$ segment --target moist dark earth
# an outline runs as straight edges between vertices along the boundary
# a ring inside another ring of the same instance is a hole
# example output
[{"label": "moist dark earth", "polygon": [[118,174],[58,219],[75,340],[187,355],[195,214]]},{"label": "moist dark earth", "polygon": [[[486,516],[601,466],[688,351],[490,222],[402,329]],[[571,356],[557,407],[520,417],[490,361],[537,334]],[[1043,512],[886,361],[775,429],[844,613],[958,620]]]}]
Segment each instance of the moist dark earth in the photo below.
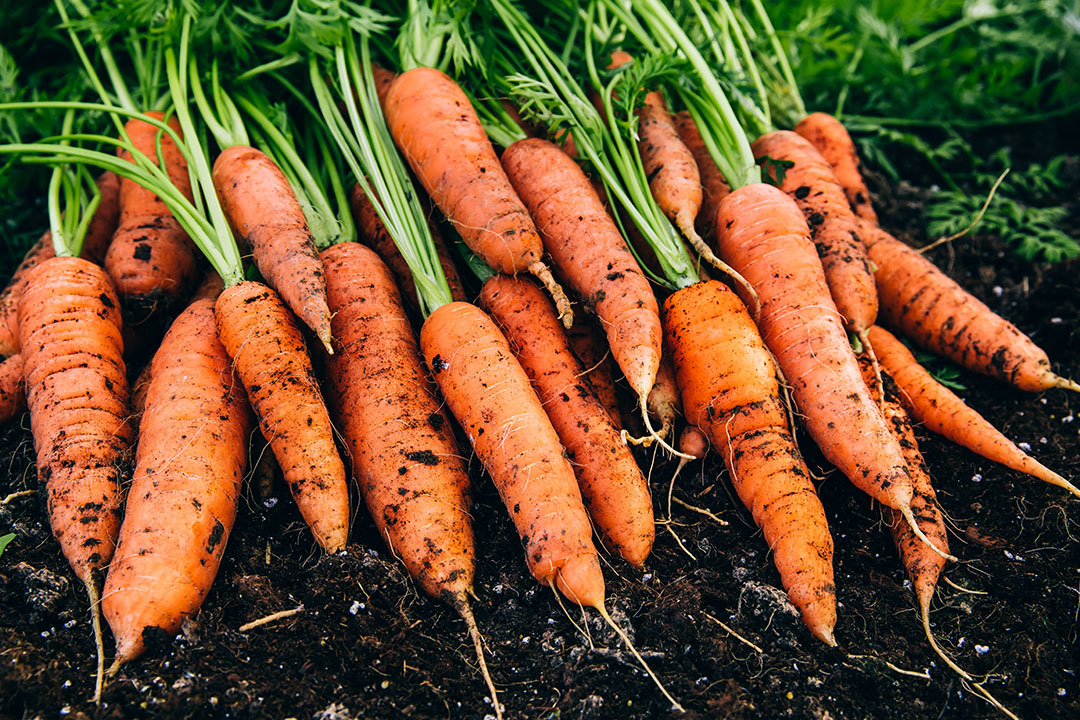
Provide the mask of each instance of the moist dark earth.
[{"label": "moist dark earth", "polygon": [[[249,482],[218,578],[199,614],[176,636],[150,636],[150,650],[108,682],[100,707],[90,703],[95,663],[87,601],[49,532],[41,493],[20,496],[0,507],[0,533],[16,533],[0,560],[0,718],[160,718],[483,718],[494,714],[463,625],[454,610],[421,594],[381,542],[365,512],[358,512],[349,549],[331,557],[321,555],[280,480],[270,487]],[[734,497],[718,457],[688,465],[678,478],[675,497],[713,511],[726,525],[675,504],[672,531],[658,526],[656,546],[644,572],[605,555],[609,607],[691,718],[970,718],[1000,716],[937,658],[923,636],[913,595],[878,508],[803,443],[835,536],[839,648],[829,649],[811,636],[788,605],[763,537]],[[1080,608],[1080,500],[921,431],[919,438],[949,524],[951,549],[961,560],[947,568],[933,605],[932,625],[941,645],[1009,709],[1024,718],[1080,717],[1078,622]],[[595,612],[565,611],[527,572],[521,546],[492,485],[473,459],[474,513],[479,559],[474,609],[506,714],[515,718],[651,718],[677,715]],[[997,239],[976,234],[932,251],[932,260],[1046,349],[1058,374],[1080,379],[1080,261],[1049,266],[1022,261]],[[962,371],[962,398],[1035,456],[1070,479],[1080,478],[1080,394],[1059,390],[1031,395]],[[868,178],[884,226],[915,245],[925,244],[922,213],[934,177],[915,168],[918,185]],[[1,494],[37,488],[26,416],[0,429]],[[1013,143],[1018,164],[1077,144],[1031,147],[1019,130],[982,137],[987,150]],[[650,474],[660,519],[675,464],[643,449],[638,458]],[[1080,227],[1080,162],[1067,163],[1061,200],[1071,209],[1065,231]],[[273,613],[303,606],[295,615],[243,633],[239,626]]]}]

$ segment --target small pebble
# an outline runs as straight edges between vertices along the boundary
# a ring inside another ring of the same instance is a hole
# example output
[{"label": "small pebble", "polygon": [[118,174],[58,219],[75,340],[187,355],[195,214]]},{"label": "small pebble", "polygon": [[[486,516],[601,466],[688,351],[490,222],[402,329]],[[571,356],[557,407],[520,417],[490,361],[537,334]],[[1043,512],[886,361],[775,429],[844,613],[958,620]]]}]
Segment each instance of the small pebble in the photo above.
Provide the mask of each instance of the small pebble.
[{"label": "small pebble", "polygon": [[1018,447],[1025,451],[1025,452],[1029,452],[1031,450],[1031,446],[1030,444],[1025,442],[1020,442],[1022,443],[1018,443]]},{"label": "small pebble", "polygon": [[972,481],[976,483],[981,482],[983,478],[982,474],[976,474],[972,476]]},{"label": "small pebble", "polygon": [[1049,319],[1052,324],[1060,324],[1063,322],[1062,318],[1058,317],[1053,317]]},{"label": "small pebble", "polygon": [[1062,418],[1062,422],[1065,423],[1071,423],[1075,420],[1074,415],[1070,414]]},{"label": "small pebble", "polygon": [[1058,697],[1062,697],[1066,696],[1067,692],[1066,692],[1065,688],[1058,688],[1057,693]]},{"label": "small pebble", "polygon": [[963,647],[966,642],[966,636],[962,636],[958,639],[957,643],[957,647]]},{"label": "small pebble", "polygon": [[976,644],[975,649],[976,654],[981,656],[989,652],[990,648],[987,646]]},{"label": "small pebble", "polygon": [[349,614],[356,616],[360,609],[364,609],[365,605],[358,601],[354,601],[349,609]]},{"label": "small pebble", "polygon": [[1041,437],[1039,441],[1041,443],[1039,444],[1044,444],[1044,445],[1048,443],[1048,439],[1045,437]]},{"label": "small pebble", "polygon": [[994,286],[992,289],[993,294],[997,297],[1002,297],[1004,291],[1001,286]]}]

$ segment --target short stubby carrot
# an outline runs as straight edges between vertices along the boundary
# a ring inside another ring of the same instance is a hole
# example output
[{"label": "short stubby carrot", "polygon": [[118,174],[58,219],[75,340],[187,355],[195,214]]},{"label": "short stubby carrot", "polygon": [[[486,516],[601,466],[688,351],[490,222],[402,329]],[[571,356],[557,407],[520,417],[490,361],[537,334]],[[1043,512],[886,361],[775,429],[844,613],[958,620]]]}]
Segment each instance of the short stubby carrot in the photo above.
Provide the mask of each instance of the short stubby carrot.
[{"label": "short stubby carrot", "polygon": [[915,250],[879,228],[863,222],[861,237],[867,245],[869,257],[876,267],[875,276],[884,323],[897,330],[923,348],[948,358],[967,369],[1000,379],[1022,390],[1036,392],[1056,387],[1080,390],[1079,384],[1053,374],[1047,354],[1015,326],[995,313]]},{"label": "short stubby carrot", "polygon": [[557,435],[526,375],[497,326],[483,311],[470,304],[455,302],[440,306],[428,318],[421,331],[421,347],[427,363],[447,403],[497,487],[522,540],[531,573],[542,584],[554,586],[579,605],[602,608],[606,590],[589,522],[572,468]]},{"label": "short stubby carrot", "polygon": [[859,157],[846,127],[838,120],[827,113],[817,112],[806,116],[795,127],[795,131],[811,142],[831,166],[855,214],[863,219],[876,225],[878,220],[874,207],[870,202],[870,191],[866,189],[866,183],[859,169]]},{"label": "short stubby carrot", "polygon": [[[182,299],[197,276],[197,254],[194,244],[161,199],[132,180],[122,179],[120,185],[120,216],[117,228],[105,256],[105,267],[124,303],[125,313],[134,320],[143,320],[157,310],[166,308]],[[161,152],[166,164],[165,169],[173,185],[190,201],[193,195],[186,162],[173,140],[154,126],[141,120],[133,119],[126,123],[125,128],[135,147],[153,161],[157,160],[157,139],[160,132]],[[168,123],[180,135],[179,122],[174,115]],[[162,121],[164,113],[148,112],[148,116]],[[126,151],[120,151],[120,158],[131,159]]]},{"label": "short stubby carrot", "polygon": [[509,274],[529,272],[537,276],[553,296],[565,326],[572,324],[572,312],[563,292],[542,260],[543,245],[528,212],[510,183],[479,120],[466,95],[452,79],[437,69],[418,67],[399,75],[389,89],[384,108],[387,122],[395,141],[428,194],[457,230],[469,248],[494,269]]},{"label": "short stubby carrot", "polygon": [[792,166],[785,169],[781,189],[794,199],[807,218],[831,294],[847,328],[865,340],[865,332],[877,320],[878,302],[873,273],[866,250],[858,234],[858,223],[829,164],[809,141],[791,131],[775,131],[762,136],[752,145],[755,157],[792,162]]},{"label": "short stubby carrot", "polygon": [[702,196],[701,206],[696,219],[696,224],[699,234],[705,238],[713,238],[716,212],[719,203],[730,191],[730,187],[712,157],[690,113],[684,110],[675,115],[675,125],[683,144],[690,150],[697,166],[701,182]]},{"label": "short stubby carrot", "polygon": [[832,563],[833,545],[825,513],[792,436],[771,357],[743,302],[721,282],[711,281],[688,286],[670,295],[664,303],[665,328],[688,423],[704,432],[726,463],[737,493],[765,534],[785,588],[812,633],[827,644],[835,645],[836,599]]},{"label": "short stubby carrot", "polygon": [[582,313],[575,315],[574,324],[566,333],[573,352],[583,366],[585,375],[601,403],[607,410],[616,428],[621,428],[621,417],[610,351],[605,334],[592,317]]},{"label": "short stubby carrot", "polygon": [[328,413],[300,332],[286,306],[271,288],[258,282],[244,281],[226,288],[217,299],[215,317],[219,335],[245,388],[264,435],[272,449],[302,516],[312,530],[314,537],[327,552],[337,552],[347,543],[349,518],[348,491],[344,466],[338,454]]},{"label": "short stubby carrot", "polygon": [[247,243],[260,273],[288,306],[315,334],[324,347],[330,347],[330,313],[326,299],[326,285],[322,266],[303,209],[283,172],[266,153],[245,145],[234,145],[223,151],[214,163],[213,182],[223,209],[235,233]]},{"label": "short stubby carrot", "polygon": [[604,544],[635,566],[641,567],[651,551],[655,535],[652,500],[647,482],[631,452],[583,375],[584,369],[573,353],[553,307],[540,288],[528,279],[497,275],[485,282],[479,301],[504,332],[516,356],[528,375],[541,402],[572,462],[585,506]]},{"label": "short stubby carrot", "polygon": [[6,423],[21,413],[26,409],[26,400],[23,373],[23,362],[21,354],[15,354],[5,359],[0,365],[0,423]]},{"label": "short stubby carrot", "polygon": [[173,636],[179,629],[184,618],[195,616],[214,580],[235,519],[242,480],[246,471],[251,420],[247,399],[216,332],[213,300],[201,299],[189,306],[172,324],[155,355],[136,454],[136,465],[115,555],[110,565],[102,597],[102,609],[116,640],[115,668],[145,651],[143,632],[156,627]]},{"label": "short stubby carrot", "polygon": [[38,476],[46,491],[51,527],[78,579],[88,586],[92,584],[92,572],[107,565],[113,554],[120,518],[121,492],[119,482],[122,466],[132,441],[127,377],[124,364],[119,300],[109,278],[98,266],[78,258],[63,257],[45,260],[30,272],[20,302],[19,325],[28,405],[37,458]]},{"label": "short stubby carrot", "polygon": [[651,287],[592,185],[579,166],[555,145],[543,140],[531,138],[515,143],[503,153],[502,162],[513,186],[532,214],[553,264],[571,287],[594,309],[605,330],[613,356],[636,395],[646,397],[654,384],[662,350],[662,331],[656,299]]},{"label": "short stubby carrot", "polygon": [[422,364],[418,345],[390,271],[372,250],[356,243],[341,243],[320,253],[326,270],[329,303],[333,313],[335,354],[328,359],[328,375],[332,391],[331,409],[350,452],[354,474],[380,535],[427,593],[450,603],[472,591],[476,557],[469,511],[469,478],[465,460],[457,447],[449,421]]}]

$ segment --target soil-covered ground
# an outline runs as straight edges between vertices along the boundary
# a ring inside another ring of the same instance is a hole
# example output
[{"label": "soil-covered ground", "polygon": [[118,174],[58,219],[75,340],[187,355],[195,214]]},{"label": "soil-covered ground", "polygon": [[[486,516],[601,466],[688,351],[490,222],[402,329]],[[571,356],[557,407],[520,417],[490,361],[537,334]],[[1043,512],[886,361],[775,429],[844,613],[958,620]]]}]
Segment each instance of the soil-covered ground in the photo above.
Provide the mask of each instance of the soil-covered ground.
[{"label": "soil-covered ground", "polygon": [[[109,681],[99,708],[89,703],[95,666],[87,599],[50,536],[41,493],[20,496],[0,507],[0,533],[16,533],[0,560],[0,717],[161,718],[480,718],[493,714],[465,629],[454,611],[420,594],[360,513],[349,549],[333,557],[321,556],[281,483],[265,491],[249,486],[219,576],[199,615],[175,637],[154,637],[150,651]],[[772,718],[971,718],[997,715],[933,654],[922,633],[911,590],[877,507],[824,462],[813,447],[805,447],[833,531],[839,611],[836,650],[812,638],[787,602],[765,541],[736,501],[717,457],[687,466],[679,478],[675,496],[716,513],[726,525],[675,504],[671,531],[659,527],[655,550],[643,573],[608,555],[605,569],[610,609],[691,717]],[[1080,500],[992,463],[921,431],[920,440],[950,526],[952,550],[961,561],[947,568],[931,617],[940,644],[1008,707],[1023,718],[1079,717]],[[479,550],[475,611],[507,716],[518,718],[647,718],[668,716],[671,708],[596,613],[564,608],[527,573],[519,542],[493,487],[474,460],[474,514]],[[976,236],[935,250],[931,257],[993,309],[1018,325],[1048,352],[1059,374],[1080,379],[1080,262],[1032,266],[993,238]],[[1067,477],[1080,478],[1080,395],[1061,390],[1032,395],[962,372],[960,396],[1017,442]],[[917,245],[925,242],[921,212],[928,190],[905,184],[893,187],[870,177],[884,226]],[[26,417],[0,429],[1,495],[37,487]],[[659,517],[674,463],[658,458],[650,470]],[[1071,229],[1080,224],[1080,166],[1066,166]],[[272,613],[302,607],[302,612],[246,632],[238,627]],[[650,467],[652,454],[641,451],[642,467]]]}]

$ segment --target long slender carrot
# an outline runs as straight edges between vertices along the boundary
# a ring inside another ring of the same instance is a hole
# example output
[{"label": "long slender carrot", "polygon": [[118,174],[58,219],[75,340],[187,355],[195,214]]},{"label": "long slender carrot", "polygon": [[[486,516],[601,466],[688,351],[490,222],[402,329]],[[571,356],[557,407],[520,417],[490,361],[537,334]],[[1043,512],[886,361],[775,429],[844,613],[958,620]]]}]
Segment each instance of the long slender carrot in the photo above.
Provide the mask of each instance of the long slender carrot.
[{"label": "long slender carrot", "polygon": [[5,359],[0,365],[0,423],[6,423],[18,415],[26,409],[26,399],[23,372],[23,362],[21,354],[15,354]]},{"label": "long slender carrot", "polygon": [[832,564],[833,545],[824,511],[790,431],[772,360],[745,306],[733,292],[717,281],[696,284],[673,293],[664,303],[666,339],[670,346],[688,423],[701,429],[725,460],[738,495],[764,533],[785,588],[812,633],[827,644],[835,645],[836,600]]},{"label": "long slender carrot", "polygon": [[855,213],[866,221],[877,224],[878,218],[872,206],[869,193],[859,168],[860,163],[853,143],[847,129],[834,117],[828,114],[818,112],[808,115],[794,127],[794,131],[812,143],[831,166]]},{"label": "long slender carrot", "polygon": [[715,231],[713,224],[715,220],[718,203],[730,192],[730,188],[712,157],[690,113],[684,110],[675,115],[675,124],[681,140],[693,155],[701,179],[702,199],[701,206],[696,219],[696,226],[700,235],[705,238],[712,238]]},{"label": "long slender carrot", "polygon": [[607,410],[615,427],[621,429],[621,417],[611,359],[610,349],[607,345],[606,336],[589,315],[578,313],[575,317],[574,324],[566,333],[572,349],[584,368],[585,375],[600,402]]},{"label": "long slender carrot", "polygon": [[1057,387],[1080,391],[1080,384],[1053,374],[1047,354],[1011,323],[1000,317],[916,251],[879,228],[863,222],[861,236],[867,246],[869,257],[876,267],[875,276],[884,321],[921,346],[970,370],[1003,380],[1022,390],[1036,392]]},{"label": "long slender carrot", "polygon": [[115,669],[145,652],[144,631],[156,627],[172,635],[179,629],[183,618],[195,615],[213,583],[235,519],[242,480],[246,471],[251,417],[246,397],[214,328],[214,301],[202,298],[188,307],[172,324],[155,356],[141,424],[135,469],[115,556],[109,568],[101,604],[116,641]]},{"label": "long slender carrot", "polygon": [[399,75],[390,88],[384,110],[391,133],[421,183],[470,248],[493,268],[506,273],[530,272],[543,282],[555,301],[565,326],[572,324],[572,312],[563,292],[541,259],[543,247],[532,221],[509,181],[467,97],[455,82],[437,69],[418,67]]},{"label": "long slender carrot", "polygon": [[541,402],[572,462],[585,506],[603,542],[633,565],[641,567],[651,551],[655,535],[652,501],[647,482],[630,451],[589,385],[581,377],[584,369],[573,354],[553,307],[539,288],[529,280],[497,275],[485,282],[479,300],[505,334],[517,358],[528,375]]},{"label": "long slender carrot", "polygon": [[987,458],[1019,472],[1025,473],[1080,496],[1080,490],[1060,475],[1047,468],[1024,452],[950,390],[935,380],[916,360],[910,351],[890,333],[882,328],[875,326],[870,331],[872,342],[879,346],[879,355],[883,366],[895,380],[900,389],[900,398],[913,417],[931,430]]}]

